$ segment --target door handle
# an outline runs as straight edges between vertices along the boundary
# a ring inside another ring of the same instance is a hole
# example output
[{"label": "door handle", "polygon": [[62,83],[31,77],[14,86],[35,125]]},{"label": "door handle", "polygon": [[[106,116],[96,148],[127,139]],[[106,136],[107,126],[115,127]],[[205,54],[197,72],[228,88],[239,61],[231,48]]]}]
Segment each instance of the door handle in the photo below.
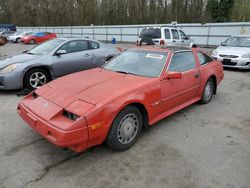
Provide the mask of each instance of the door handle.
[{"label": "door handle", "polygon": [[85,57],[89,57],[91,55],[87,53],[84,54]]},{"label": "door handle", "polygon": [[174,39],[173,42],[176,42]]},{"label": "door handle", "polygon": [[195,76],[195,78],[199,78],[200,74],[198,73],[196,73]]}]

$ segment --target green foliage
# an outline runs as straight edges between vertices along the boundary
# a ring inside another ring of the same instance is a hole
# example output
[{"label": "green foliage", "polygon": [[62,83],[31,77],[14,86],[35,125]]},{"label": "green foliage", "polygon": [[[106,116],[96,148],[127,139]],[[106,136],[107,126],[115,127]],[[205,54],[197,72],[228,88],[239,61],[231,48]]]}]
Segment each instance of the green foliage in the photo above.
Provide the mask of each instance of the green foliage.
[{"label": "green foliage", "polygon": [[250,21],[250,0],[177,0],[0,0],[0,23],[14,23],[20,26],[37,26],[90,25],[90,24],[99,25],[128,24],[159,24],[170,23],[173,21],[177,21],[180,23],[199,23],[214,22],[237,21],[242,21],[245,17],[245,21]]},{"label": "green foliage", "polygon": [[219,22],[226,22],[230,21],[230,16],[233,9],[234,4],[234,0],[208,0],[208,3],[207,8],[209,13],[210,13],[212,20],[212,21]]}]

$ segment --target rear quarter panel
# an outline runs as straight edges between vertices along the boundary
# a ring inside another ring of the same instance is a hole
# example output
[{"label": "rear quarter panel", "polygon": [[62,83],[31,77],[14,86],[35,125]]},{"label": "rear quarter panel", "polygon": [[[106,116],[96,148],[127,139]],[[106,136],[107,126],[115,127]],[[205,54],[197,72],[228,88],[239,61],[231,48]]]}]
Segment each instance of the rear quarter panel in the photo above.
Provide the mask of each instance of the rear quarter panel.
[{"label": "rear quarter panel", "polygon": [[205,85],[207,81],[211,76],[215,76],[216,78],[216,85],[218,86],[224,77],[224,74],[222,65],[219,61],[215,61],[215,60],[199,67],[201,77],[200,75],[201,82],[199,83],[201,83],[199,92],[199,96],[202,96]]}]

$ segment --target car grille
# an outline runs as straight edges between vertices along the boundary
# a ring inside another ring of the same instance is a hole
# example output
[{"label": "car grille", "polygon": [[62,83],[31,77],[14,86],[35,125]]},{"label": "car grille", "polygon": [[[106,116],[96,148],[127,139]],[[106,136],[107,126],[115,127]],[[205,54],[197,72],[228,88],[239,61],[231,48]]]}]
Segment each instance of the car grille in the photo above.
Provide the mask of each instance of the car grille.
[{"label": "car grille", "polygon": [[234,66],[238,64],[236,62],[232,62],[229,60],[223,60],[222,63],[223,65],[227,65]]},{"label": "car grille", "polygon": [[238,58],[240,56],[234,55],[229,55],[223,54],[219,54],[220,57],[227,58]]}]

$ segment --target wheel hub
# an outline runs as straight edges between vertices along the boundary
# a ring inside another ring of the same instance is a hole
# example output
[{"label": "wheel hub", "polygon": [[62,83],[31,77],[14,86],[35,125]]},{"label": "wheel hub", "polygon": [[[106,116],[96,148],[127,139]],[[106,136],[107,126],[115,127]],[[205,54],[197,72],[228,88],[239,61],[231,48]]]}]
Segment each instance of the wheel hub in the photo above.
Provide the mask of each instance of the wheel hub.
[{"label": "wheel hub", "polygon": [[37,72],[33,73],[30,77],[30,84],[33,88],[37,88],[45,84],[46,84],[47,80],[45,74],[41,72]]},{"label": "wheel hub", "polygon": [[131,113],[124,116],[119,125],[117,133],[118,139],[119,142],[123,144],[127,144],[131,142],[132,142],[136,135],[138,131],[139,122],[137,117],[136,114]]}]

